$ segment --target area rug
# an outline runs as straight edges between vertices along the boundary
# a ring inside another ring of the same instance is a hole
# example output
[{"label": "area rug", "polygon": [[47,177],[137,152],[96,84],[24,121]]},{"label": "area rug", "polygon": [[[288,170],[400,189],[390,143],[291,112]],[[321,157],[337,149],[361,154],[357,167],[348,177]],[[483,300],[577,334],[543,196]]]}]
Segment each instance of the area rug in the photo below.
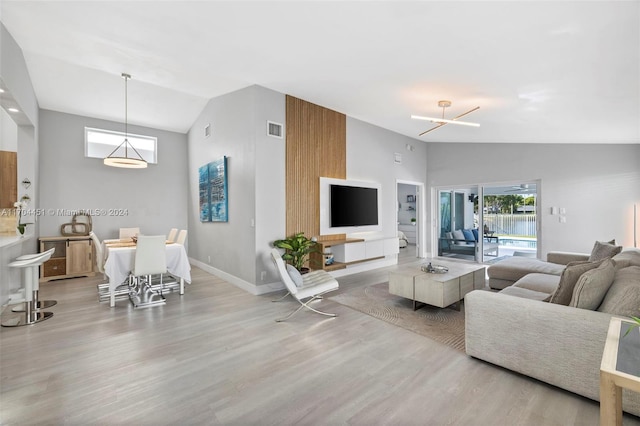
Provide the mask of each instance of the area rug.
[{"label": "area rug", "polygon": [[412,301],[395,295],[389,294],[388,289],[388,282],[383,283],[366,286],[362,286],[328,298],[336,302],[371,316],[447,345],[464,352],[464,307],[461,302],[460,312],[450,308],[439,308],[426,305],[414,312]]}]

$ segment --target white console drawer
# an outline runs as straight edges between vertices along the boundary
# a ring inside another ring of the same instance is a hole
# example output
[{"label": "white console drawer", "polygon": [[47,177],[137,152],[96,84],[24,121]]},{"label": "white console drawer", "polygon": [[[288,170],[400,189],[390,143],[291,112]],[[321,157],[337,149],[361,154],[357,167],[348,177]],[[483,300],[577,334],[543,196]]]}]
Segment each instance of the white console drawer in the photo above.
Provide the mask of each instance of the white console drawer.
[{"label": "white console drawer", "polygon": [[365,243],[366,246],[365,255],[366,258],[373,258],[380,257],[384,256],[384,240],[373,240],[367,241]]},{"label": "white console drawer", "polygon": [[336,262],[347,263],[362,260],[366,258],[366,246],[365,242],[358,242],[356,243],[352,243],[337,245],[332,247],[332,251]]}]

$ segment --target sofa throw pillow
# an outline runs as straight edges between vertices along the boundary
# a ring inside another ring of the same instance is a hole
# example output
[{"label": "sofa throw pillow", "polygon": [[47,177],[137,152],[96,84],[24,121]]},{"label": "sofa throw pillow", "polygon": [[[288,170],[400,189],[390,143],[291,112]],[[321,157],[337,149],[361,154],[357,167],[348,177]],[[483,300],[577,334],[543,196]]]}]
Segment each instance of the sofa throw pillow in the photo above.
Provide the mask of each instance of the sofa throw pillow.
[{"label": "sofa throw pillow", "polygon": [[475,228],[471,230],[475,241],[478,242],[479,240],[479,234],[478,229],[475,229]]},{"label": "sofa throw pillow", "polygon": [[640,266],[640,249],[636,248],[626,248],[618,254],[614,256],[613,260],[615,261],[616,267],[617,269],[621,269],[630,266]]},{"label": "sofa throw pillow", "polygon": [[[464,233],[461,231],[463,230],[455,230],[452,232],[454,240],[465,240]],[[464,245],[467,244],[463,241],[455,241],[455,244],[460,245]]]},{"label": "sofa throw pillow", "polygon": [[550,303],[553,303],[568,306],[572,298],[575,285],[582,274],[590,270],[598,267],[602,261],[598,262],[579,261],[569,262],[562,273],[558,287],[550,299]]},{"label": "sofa throw pillow", "polygon": [[582,274],[575,285],[572,297],[569,306],[583,309],[594,310],[599,307],[609,289],[614,279],[616,269],[614,261],[610,259],[605,259],[599,267],[588,271]]},{"label": "sofa throw pillow", "polygon": [[621,252],[622,246],[615,246],[615,239],[608,242],[604,242],[596,241],[590,255],[589,260],[591,262],[599,261],[605,259],[610,258]]},{"label": "sofa throw pillow", "polygon": [[286,268],[288,273],[290,277],[296,286],[297,287],[302,287],[303,285],[303,280],[302,276],[298,270],[293,266],[287,263]]},{"label": "sofa throw pillow", "polygon": [[625,268],[617,270],[612,284],[597,310],[608,314],[631,317],[631,316],[640,317],[640,266],[630,266]]},{"label": "sofa throw pillow", "polygon": [[464,239],[470,242],[473,241],[475,241],[475,239],[471,230],[467,229],[463,229],[462,231],[464,236]]}]

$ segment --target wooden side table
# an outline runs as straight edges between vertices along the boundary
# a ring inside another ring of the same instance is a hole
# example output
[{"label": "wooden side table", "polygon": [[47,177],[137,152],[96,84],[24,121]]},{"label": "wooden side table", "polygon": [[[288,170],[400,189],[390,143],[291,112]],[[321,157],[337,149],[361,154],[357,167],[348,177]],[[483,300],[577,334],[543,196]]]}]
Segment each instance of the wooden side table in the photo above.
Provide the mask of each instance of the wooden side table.
[{"label": "wooden side table", "polygon": [[626,336],[622,337],[626,332],[631,322],[623,319],[615,317],[611,319],[603,353],[600,370],[600,426],[622,425],[623,414],[622,409],[622,388],[640,392],[640,334],[637,328],[633,330]]}]

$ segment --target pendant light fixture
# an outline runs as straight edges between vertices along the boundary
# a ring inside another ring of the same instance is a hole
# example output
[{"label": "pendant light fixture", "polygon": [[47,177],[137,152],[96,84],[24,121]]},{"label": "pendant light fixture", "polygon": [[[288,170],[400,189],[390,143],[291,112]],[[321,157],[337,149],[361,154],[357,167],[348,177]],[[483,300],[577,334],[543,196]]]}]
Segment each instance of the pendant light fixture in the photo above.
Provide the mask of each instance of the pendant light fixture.
[{"label": "pendant light fixture", "polygon": [[[127,82],[131,77],[129,74],[123,73],[121,74],[125,81],[125,140],[108,155],[104,160],[104,164],[108,166],[124,168],[147,168],[147,163],[128,140],[128,124],[127,91]],[[121,148],[124,152],[124,156],[120,156],[116,154]],[[131,150],[137,157],[129,156]]]},{"label": "pendant light fixture", "polygon": [[448,124],[464,125],[467,126],[478,127],[481,125],[477,123],[460,121],[458,119],[477,110],[480,108],[479,106],[472,109],[449,120],[444,118],[445,109],[451,106],[451,101],[447,100],[440,100],[438,103],[438,107],[442,108],[442,118],[426,117],[422,116],[412,115],[411,118],[414,119],[429,121],[436,124],[436,126],[419,134],[421,136]]}]

